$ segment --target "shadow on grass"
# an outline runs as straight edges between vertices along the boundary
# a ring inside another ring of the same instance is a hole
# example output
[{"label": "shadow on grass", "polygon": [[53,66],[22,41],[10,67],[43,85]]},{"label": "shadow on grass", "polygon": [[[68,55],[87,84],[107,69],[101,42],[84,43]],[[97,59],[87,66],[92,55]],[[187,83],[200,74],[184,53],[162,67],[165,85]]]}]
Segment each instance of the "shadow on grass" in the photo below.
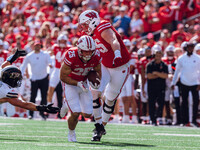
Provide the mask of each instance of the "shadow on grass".
[{"label": "shadow on grass", "polygon": [[25,141],[34,142],[38,142],[40,140],[33,140],[23,139],[19,139],[5,138],[0,138],[0,141],[4,140],[13,141]]},{"label": "shadow on grass", "polygon": [[96,145],[111,146],[126,147],[126,146],[141,147],[156,147],[154,145],[150,145],[140,144],[128,143],[114,142],[76,142],[81,144],[85,144],[89,145],[87,144]]}]

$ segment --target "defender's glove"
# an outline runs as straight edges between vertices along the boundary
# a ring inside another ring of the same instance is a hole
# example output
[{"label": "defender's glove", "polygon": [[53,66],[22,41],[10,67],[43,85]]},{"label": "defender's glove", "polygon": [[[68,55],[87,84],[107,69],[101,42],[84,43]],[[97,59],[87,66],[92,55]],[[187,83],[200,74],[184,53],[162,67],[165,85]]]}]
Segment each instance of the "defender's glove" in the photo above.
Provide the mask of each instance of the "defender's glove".
[{"label": "defender's glove", "polygon": [[40,105],[36,106],[36,108],[38,111],[50,113],[55,114],[60,111],[60,108],[56,107],[52,107],[53,103],[46,105]]},{"label": "defender's glove", "polygon": [[14,55],[9,56],[7,59],[7,61],[11,63],[11,64],[17,59],[21,56],[24,56],[28,53],[24,50],[19,50],[18,47]]},{"label": "defender's glove", "polygon": [[81,88],[84,92],[88,92],[88,90],[84,85],[83,81],[81,81],[77,83],[77,86]]},{"label": "defender's glove", "polygon": [[115,56],[113,60],[113,66],[117,66],[121,64],[122,60],[122,58],[120,50],[115,50],[114,53]]}]

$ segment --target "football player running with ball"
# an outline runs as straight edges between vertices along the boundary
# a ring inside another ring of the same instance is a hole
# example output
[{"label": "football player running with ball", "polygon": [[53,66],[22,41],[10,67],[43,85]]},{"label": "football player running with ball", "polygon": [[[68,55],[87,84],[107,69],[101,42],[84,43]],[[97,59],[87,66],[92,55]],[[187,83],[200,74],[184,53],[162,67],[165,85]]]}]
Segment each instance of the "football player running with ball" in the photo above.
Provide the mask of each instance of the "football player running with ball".
[{"label": "football player running with ball", "polygon": [[0,74],[0,103],[3,103],[8,102],[13,105],[19,107],[33,111],[38,111],[50,113],[55,113],[59,112],[59,108],[57,107],[52,107],[53,104],[45,105],[37,105],[33,103],[24,101],[18,98],[17,88],[21,86],[22,78],[22,74],[20,70],[16,67],[11,65],[18,57],[27,55],[26,54],[26,52],[22,50],[17,50],[14,54],[7,58],[7,60],[1,65]]},{"label": "football player running with ball", "polygon": [[[69,127],[68,140],[70,142],[77,142],[76,138],[75,129],[78,122],[78,118],[80,114],[85,117],[88,118],[92,115],[93,111],[93,101],[91,91],[88,90],[87,80],[87,76],[88,74],[91,70],[95,70],[99,75],[101,78],[101,67],[100,60],[101,62],[100,52],[96,49],[94,40],[89,36],[87,35],[83,35],[85,36],[80,37],[77,43],[77,47],[71,48],[67,51],[65,55],[64,62],[61,67],[60,74],[60,78],[63,84],[64,97],[64,101],[60,114],[62,118],[65,115],[67,111],[67,106],[71,112],[71,116],[68,119],[68,129]],[[95,89],[97,89],[99,85],[93,85],[92,82],[89,82],[90,86]]]},{"label": "football player running with ball", "polygon": [[[93,98],[93,112],[96,123],[95,125],[94,134],[91,141],[100,141],[102,134],[105,134],[105,130],[104,127],[107,123],[112,113],[113,113],[116,101],[127,78],[129,74],[129,66],[130,55],[120,36],[111,24],[107,21],[101,21],[99,15],[96,11],[92,10],[86,10],[80,14],[79,19],[79,26],[86,34],[91,35],[94,40],[96,44],[96,48],[100,51],[102,59],[102,77],[100,87],[98,90],[92,90]],[[103,91],[104,91],[105,101],[103,105],[103,113],[102,111],[101,100],[100,98]]]}]

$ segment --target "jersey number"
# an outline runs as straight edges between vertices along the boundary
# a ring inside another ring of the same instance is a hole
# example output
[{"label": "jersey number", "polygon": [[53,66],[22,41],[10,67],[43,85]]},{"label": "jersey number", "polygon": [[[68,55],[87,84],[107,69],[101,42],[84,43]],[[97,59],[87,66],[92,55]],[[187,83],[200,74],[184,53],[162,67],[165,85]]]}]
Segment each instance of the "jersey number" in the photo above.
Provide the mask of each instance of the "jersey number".
[{"label": "jersey number", "polygon": [[[65,55],[64,55],[65,53],[63,53],[63,56],[62,53],[60,51],[59,52],[57,52],[56,56],[55,56],[55,58],[58,62],[61,62],[63,60]],[[61,55],[62,55],[62,56]]]},{"label": "jersey number", "polygon": [[73,73],[80,76],[86,76],[88,73],[93,67],[89,67],[87,68],[75,68]]},{"label": "jersey number", "polygon": [[108,49],[101,43],[100,42],[98,39],[95,39],[96,47],[100,52],[104,53],[108,52]]}]

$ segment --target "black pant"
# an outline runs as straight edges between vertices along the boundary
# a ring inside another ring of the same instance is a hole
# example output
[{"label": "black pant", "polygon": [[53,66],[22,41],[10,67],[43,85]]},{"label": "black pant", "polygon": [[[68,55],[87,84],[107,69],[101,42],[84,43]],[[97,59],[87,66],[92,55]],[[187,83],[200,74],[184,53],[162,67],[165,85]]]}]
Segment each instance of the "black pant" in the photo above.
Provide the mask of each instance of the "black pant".
[{"label": "black pant", "polygon": [[63,92],[63,91],[62,87],[61,82],[59,82],[54,91],[56,92],[57,100],[59,109],[60,108],[62,107]]},{"label": "black pant", "polygon": [[[42,99],[40,104],[42,105],[46,105],[47,103],[47,93],[49,81],[48,78],[48,74],[47,77],[44,78],[44,79],[32,81],[31,79],[31,95],[30,102],[36,103],[35,102],[35,101],[37,94],[38,89],[40,89],[41,93],[41,95]],[[29,115],[33,117],[33,111],[29,111]]]},{"label": "black pant", "polygon": [[192,93],[193,101],[193,115],[192,122],[195,123],[196,123],[197,116],[198,112],[199,99],[199,95],[197,90],[195,89],[197,89],[197,85],[192,86],[188,86],[183,84],[181,84],[182,101],[181,108],[181,119],[183,124],[185,124],[189,123],[189,110],[188,99],[189,91],[193,92]]},{"label": "black pant", "polygon": [[[149,106],[149,112],[150,118],[153,123],[157,123],[156,122],[157,117],[160,117],[161,119],[163,111],[165,94],[165,90],[163,89],[164,90],[158,89],[150,89],[149,91],[148,89],[148,94],[149,100],[148,98]],[[156,103],[158,104],[158,108],[156,110]]]}]

